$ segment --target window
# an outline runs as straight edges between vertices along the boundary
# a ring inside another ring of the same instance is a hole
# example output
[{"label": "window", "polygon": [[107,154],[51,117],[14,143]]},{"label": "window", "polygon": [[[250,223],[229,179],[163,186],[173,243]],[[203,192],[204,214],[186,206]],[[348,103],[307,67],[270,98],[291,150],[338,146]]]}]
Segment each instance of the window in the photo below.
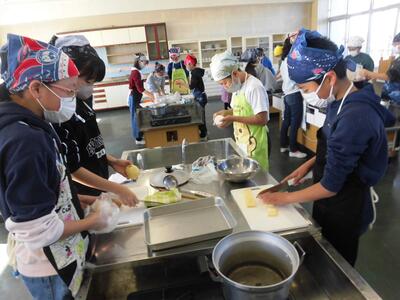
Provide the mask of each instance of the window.
[{"label": "window", "polygon": [[369,0],[357,0],[353,1],[349,0],[348,5],[348,13],[350,14],[368,11],[370,9],[371,1]]},{"label": "window", "polygon": [[347,12],[347,0],[336,0],[334,1],[330,1],[330,16],[332,17],[341,15],[345,15]]},{"label": "window", "polygon": [[366,42],[368,39],[368,30],[369,18],[369,14],[364,14],[362,15],[357,15],[349,18],[348,23],[348,38],[352,37],[353,36],[359,36],[363,38],[365,42],[364,42],[363,46],[362,51],[366,51]]},{"label": "window", "polygon": [[352,36],[361,36],[365,40],[362,51],[370,54],[374,61],[377,67],[382,56],[386,60],[392,53],[392,41],[395,34],[400,32],[400,0],[330,0],[329,35],[332,41],[340,45],[346,45],[347,39]]},{"label": "window", "polygon": [[338,45],[344,45],[346,36],[345,37],[346,29],[346,21],[345,19],[341,19],[341,20],[331,22],[329,27],[330,33],[329,35],[331,40],[337,44]]},{"label": "window", "polygon": [[[400,31],[400,14],[398,20],[397,23],[398,21],[397,26],[396,33],[397,35]],[[398,12],[400,13],[400,11]]]},{"label": "window", "polygon": [[398,4],[399,4],[399,0],[374,0],[373,3],[374,8],[379,8],[391,5]]},{"label": "window", "polygon": [[371,17],[371,22],[370,49],[370,54],[373,59],[377,63],[381,57],[386,58],[391,55],[392,49],[392,43],[394,35],[394,31],[397,13],[397,9],[389,9],[391,10],[386,10],[374,12]]}]

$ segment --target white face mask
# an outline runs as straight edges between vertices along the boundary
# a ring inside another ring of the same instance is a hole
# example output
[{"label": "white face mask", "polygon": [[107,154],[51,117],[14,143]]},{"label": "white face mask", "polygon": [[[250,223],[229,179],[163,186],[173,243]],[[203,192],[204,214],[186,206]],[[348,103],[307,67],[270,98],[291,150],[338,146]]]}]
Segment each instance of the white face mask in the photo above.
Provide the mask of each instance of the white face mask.
[{"label": "white face mask", "polygon": [[349,55],[353,57],[357,56],[359,53],[359,51],[357,50],[351,50],[350,52],[349,50]]},{"label": "white face mask", "polygon": [[67,121],[70,120],[75,113],[76,107],[76,97],[61,97],[59,96],[46,85],[42,83],[44,86],[56,96],[60,99],[60,107],[58,111],[50,111],[43,106],[41,102],[38,98],[35,98],[38,102],[41,107],[42,107],[44,114],[44,119],[49,122],[52,123],[57,123],[59,124]]},{"label": "white face mask", "polygon": [[141,70],[145,68],[146,64],[144,62],[140,61],[139,64]]},{"label": "white face mask", "polygon": [[88,85],[86,85],[81,87],[77,93],[77,97],[80,99],[85,100],[92,96],[93,92],[94,85],[92,84]]},{"label": "white face mask", "polygon": [[224,89],[226,90],[226,91],[230,93],[234,93],[240,90],[242,86],[242,84],[238,78],[238,82],[235,81],[233,74],[231,76],[231,81],[232,81],[230,86]]},{"label": "white face mask", "polygon": [[313,106],[320,107],[325,107],[329,104],[336,100],[335,96],[333,94],[333,86],[331,86],[329,97],[325,99],[318,96],[318,92],[319,92],[326,77],[326,74],[325,74],[321,83],[319,86],[316,91],[308,93],[302,93],[304,100],[309,104]]},{"label": "white face mask", "polygon": [[395,47],[394,45],[392,51],[394,55],[396,55],[400,54],[400,45],[396,45]]}]

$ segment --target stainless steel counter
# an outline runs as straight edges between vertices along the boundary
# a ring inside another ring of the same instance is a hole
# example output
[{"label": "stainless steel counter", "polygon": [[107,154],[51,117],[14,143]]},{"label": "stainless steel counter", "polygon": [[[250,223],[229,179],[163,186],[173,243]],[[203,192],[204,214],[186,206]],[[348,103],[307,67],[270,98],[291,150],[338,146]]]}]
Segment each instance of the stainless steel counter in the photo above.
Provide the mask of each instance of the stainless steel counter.
[{"label": "stainless steel counter", "polygon": [[[321,237],[317,227],[312,225],[307,228],[280,233],[290,240],[300,241],[308,253],[308,257],[292,289],[296,299],[381,299],[351,266]],[[95,245],[94,257],[88,265],[89,269],[89,275],[82,288],[78,299],[85,299],[90,288],[91,279],[96,278],[94,285],[99,285],[99,280],[104,280],[103,274],[110,272],[124,272],[120,270],[131,270],[145,266],[151,269],[155,264],[161,264],[174,259],[181,261],[187,258],[200,257],[210,254],[218,240],[213,240],[171,249],[155,252],[149,251],[144,241],[144,230],[143,226],[120,229],[108,234],[99,235],[95,237]],[[223,197],[227,205],[237,222],[234,232],[250,229],[239,208],[232,198],[230,192],[231,190],[243,187],[276,183],[276,181],[270,174],[260,171],[252,180],[241,184],[234,184],[220,180],[206,185],[196,185],[190,182],[184,185],[184,189],[203,191]],[[144,169],[136,185],[149,185],[149,177],[156,172],[160,172],[165,165],[175,165],[182,162],[180,147],[176,147],[138,150],[124,152],[122,157],[136,161],[136,155],[140,152],[144,160]],[[232,154],[244,155],[231,139],[221,139],[198,144],[188,145],[186,163],[189,164],[200,156],[213,155],[218,159],[224,158]],[[299,205],[298,210],[306,217],[310,217]],[[135,290],[140,289],[139,284],[135,283]],[[162,279],[158,284],[163,284]]]},{"label": "stainless steel counter", "polygon": [[[145,234],[143,225],[136,227],[130,227],[115,231],[111,233],[96,236],[96,248],[94,258],[90,266],[99,271],[113,267],[119,264],[131,263],[133,265],[148,261],[155,260],[160,257],[175,255],[183,253],[190,253],[208,251],[213,248],[217,241],[208,241],[169,250],[160,251],[152,253],[148,251],[144,241]],[[252,180],[242,184],[233,184],[222,180],[214,181],[210,184],[200,185],[189,182],[183,186],[187,190],[193,190],[207,192],[221,197],[225,200],[227,205],[237,222],[234,232],[238,231],[249,230],[249,227],[240,210],[231,197],[230,190],[250,186],[266,184],[273,184],[277,182],[271,175],[260,171]],[[136,163],[136,156],[139,152],[143,158],[145,171],[143,171],[137,182],[129,184],[132,186],[150,186],[149,180],[152,175],[158,172],[162,172],[164,166],[182,163],[181,148],[179,145],[174,147],[149,149],[124,152],[122,156],[125,159],[129,159]],[[238,148],[232,139],[224,139],[222,140],[215,140],[208,142],[188,145],[186,149],[186,163],[190,164],[201,156],[210,155],[214,155],[217,159],[221,159],[233,154],[243,155],[242,151]]]}]

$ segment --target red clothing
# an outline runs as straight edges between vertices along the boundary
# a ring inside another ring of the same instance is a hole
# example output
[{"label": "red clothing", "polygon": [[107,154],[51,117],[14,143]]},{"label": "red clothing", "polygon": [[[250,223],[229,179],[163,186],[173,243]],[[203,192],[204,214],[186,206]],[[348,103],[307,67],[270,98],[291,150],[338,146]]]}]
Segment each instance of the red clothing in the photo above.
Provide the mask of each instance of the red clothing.
[{"label": "red clothing", "polygon": [[143,82],[141,78],[141,74],[139,70],[135,69],[134,68],[131,72],[129,79],[129,89],[133,92],[131,93],[136,93],[143,94],[144,90]]}]

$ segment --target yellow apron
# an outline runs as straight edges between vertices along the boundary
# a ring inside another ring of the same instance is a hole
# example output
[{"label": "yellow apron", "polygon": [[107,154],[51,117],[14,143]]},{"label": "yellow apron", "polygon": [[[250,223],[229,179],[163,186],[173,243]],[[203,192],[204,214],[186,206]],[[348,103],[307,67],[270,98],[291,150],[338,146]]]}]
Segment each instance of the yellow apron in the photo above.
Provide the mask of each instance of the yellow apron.
[{"label": "yellow apron", "polygon": [[[254,159],[259,163],[263,170],[268,171],[269,167],[267,137],[267,127],[264,125],[250,125],[239,122],[233,122],[234,130],[234,134],[236,142],[240,148],[246,152],[248,156]],[[254,116],[253,110],[244,93],[242,92],[232,96],[232,101],[233,115],[245,117]]]},{"label": "yellow apron", "polygon": [[181,68],[179,69],[175,69],[174,67],[175,63],[172,63],[173,71],[172,69],[171,89],[171,93],[179,92],[181,95],[185,95],[190,93],[189,85],[187,76],[186,75],[184,68],[183,70],[182,61],[181,64]]}]

